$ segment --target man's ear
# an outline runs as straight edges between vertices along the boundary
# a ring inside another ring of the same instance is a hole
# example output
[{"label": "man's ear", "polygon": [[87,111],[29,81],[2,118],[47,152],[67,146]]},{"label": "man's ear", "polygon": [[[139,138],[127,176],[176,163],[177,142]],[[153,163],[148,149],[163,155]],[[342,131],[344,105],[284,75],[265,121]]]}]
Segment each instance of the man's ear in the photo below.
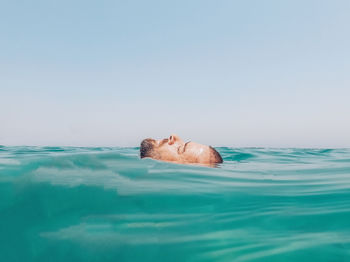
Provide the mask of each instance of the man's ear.
[{"label": "man's ear", "polygon": [[170,136],[168,140],[168,144],[170,145],[174,144],[176,140],[176,136],[174,135],[170,135]]}]

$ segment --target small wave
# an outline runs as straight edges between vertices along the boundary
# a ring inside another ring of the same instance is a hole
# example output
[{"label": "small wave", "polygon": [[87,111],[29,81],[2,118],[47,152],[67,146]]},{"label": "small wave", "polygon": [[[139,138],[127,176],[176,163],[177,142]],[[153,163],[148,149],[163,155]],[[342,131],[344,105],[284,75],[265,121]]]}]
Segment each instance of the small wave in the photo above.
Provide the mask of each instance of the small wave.
[{"label": "small wave", "polygon": [[217,168],[175,164],[139,158],[139,148],[14,147],[0,147],[0,242],[4,261],[63,261],[68,257],[78,261],[88,261],[95,258],[111,261],[179,261],[303,261],[313,260],[328,261],[334,260],[345,261],[350,260],[350,226],[348,222],[350,215],[350,149],[276,149],[254,148],[217,148],[224,158],[224,163]]}]

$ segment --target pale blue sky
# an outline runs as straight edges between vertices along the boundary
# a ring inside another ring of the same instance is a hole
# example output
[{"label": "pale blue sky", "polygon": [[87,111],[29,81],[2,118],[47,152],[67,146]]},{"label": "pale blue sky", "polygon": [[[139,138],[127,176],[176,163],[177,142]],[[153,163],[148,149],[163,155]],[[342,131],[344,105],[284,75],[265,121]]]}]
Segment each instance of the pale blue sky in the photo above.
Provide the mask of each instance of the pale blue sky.
[{"label": "pale blue sky", "polygon": [[66,145],[89,146],[137,146],[144,137],[161,138],[173,132],[193,141],[219,146],[314,147],[350,147],[350,1],[279,1],[94,1],[36,1],[0,0],[0,145]]}]

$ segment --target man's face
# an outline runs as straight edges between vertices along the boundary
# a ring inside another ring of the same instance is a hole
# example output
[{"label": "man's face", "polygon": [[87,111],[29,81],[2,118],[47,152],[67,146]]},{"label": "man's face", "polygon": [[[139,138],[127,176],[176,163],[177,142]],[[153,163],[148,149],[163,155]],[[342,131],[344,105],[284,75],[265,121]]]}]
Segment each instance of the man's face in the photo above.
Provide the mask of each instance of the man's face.
[{"label": "man's face", "polygon": [[[180,163],[191,163],[208,164],[221,163],[222,160],[219,154],[211,147],[193,142],[184,142],[181,138],[176,135],[172,135],[168,138],[159,140],[155,140],[150,138],[143,140],[140,148],[141,158],[146,157],[150,157],[154,159],[173,162]],[[215,152],[219,155],[219,159],[216,157]]]}]

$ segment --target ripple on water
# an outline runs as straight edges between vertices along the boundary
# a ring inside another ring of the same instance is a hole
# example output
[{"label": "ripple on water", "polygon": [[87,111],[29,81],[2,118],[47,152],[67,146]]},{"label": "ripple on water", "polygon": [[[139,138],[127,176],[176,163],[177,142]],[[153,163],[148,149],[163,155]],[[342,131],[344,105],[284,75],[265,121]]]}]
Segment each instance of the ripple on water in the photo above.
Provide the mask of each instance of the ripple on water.
[{"label": "ripple on water", "polygon": [[349,261],[350,255],[350,149],[277,149],[255,148],[218,148],[225,162],[217,168],[173,164],[139,158],[138,148],[15,147],[0,146],[0,251],[4,261],[63,261],[70,258],[76,261],[94,261],[101,258],[105,261],[304,261]]}]

